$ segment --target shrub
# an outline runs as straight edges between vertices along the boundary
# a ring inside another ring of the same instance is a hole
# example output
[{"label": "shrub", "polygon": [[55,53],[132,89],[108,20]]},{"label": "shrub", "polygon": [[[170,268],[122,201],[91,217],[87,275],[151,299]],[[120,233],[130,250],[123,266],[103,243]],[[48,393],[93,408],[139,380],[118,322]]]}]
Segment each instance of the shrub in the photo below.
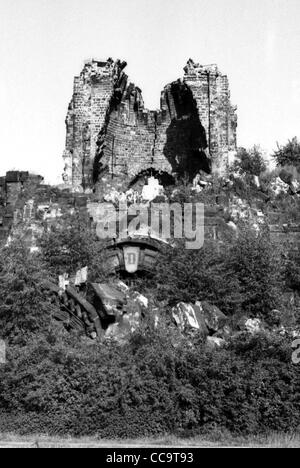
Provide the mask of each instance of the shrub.
[{"label": "shrub", "polygon": [[218,306],[226,314],[237,314],[241,312],[250,316],[260,316],[267,320],[271,318],[270,313],[274,308],[280,308],[284,273],[281,264],[280,252],[270,241],[268,231],[257,232],[244,227],[237,239],[232,238],[223,243],[207,242],[201,250],[186,250],[183,245],[167,251],[162,257],[157,267],[155,276],[143,287],[152,289],[154,295],[160,300],[166,301],[172,306],[181,301],[186,302],[194,302],[198,300],[207,300]]},{"label": "shrub", "polygon": [[194,302],[198,300],[208,300],[214,303],[220,307],[226,312],[232,312],[235,304],[241,300],[239,293],[239,285],[233,272],[228,266],[226,261],[228,245],[220,249],[215,242],[207,242],[201,250],[186,250],[184,245],[166,251],[165,255],[161,257],[156,269],[155,275],[146,286],[152,286],[154,292],[159,300],[166,301],[172,306],[181,301],[186,302]]},{"label": "shrub", "polygon": [[241,310],[248,315],[253,316],[260,316],[268,321],[272,318],[270,314],[273,308],[281,308],[281,300],[283,289],[283,271],[279,249],[271,243],[267,230],[262,230],[258,232],[245,228],[240,234],[236,242],[232,247],[227,260],[227,264],[234,273],[240,286],[241,301],[240,306]]},{"label": "shrub", "polygon": [[107,277],[107,273],[104,266],[105,256],[104,244],[98,240],[94,231],[90,228],[88,219],[79,213],[65,216],[57,221],[55,225],[51,226],[50,229],[44,231],[43,235],[38,242],[41,249],[41,257],[50,272],[56,276],[63,273],[74,274],[78,269],[89,266],[89,276],[90,280],[96,279],[101,280]]},{"label": "shrub", "polygon": [[276,161],[278,166],[292,166],[296,167],[300,169],[300,144],[296,136],[285,145],[281,146],[278,145],[278,149],[275,152],[273,156]]},{"label": "shrub", "polygon": [[164,327],[162,323],[159,329],[149,328],[139,329],[125,347],[107,343],[91,346],[80,343],[75,339],[67,345],[64,337],[58,335],[38,337],[21,350],[15,346],[9,349],[7,366],[0,369],[0,431],[16,431],[23,434],[33,433],[66,434],[79,436],[96,435],[102,438],[120,438],[154,436],[170,433],[185,436],[205,432],[214,427],[222,427],[236,434],[296,430],[300,423],[300,385],[298,369],[291,362],[290,344],[286,338],[275,338],[269,335],[248,336],[244,334],[236,336],[229,345],[228,349],[207,351],[204,345],[197,337],[187,340],[179,339],[177,331]]},{"label": "shrub", "polygon": [[0,252],[0,326],[1,336],[11,342],[16,341],[24,344],[30,335],[43,330],[47,330],[51,323],[51,318],[53,306],[44,291],[42,286],[45,279],[49,279],[49,274],[46,270],[44,265],[36,255],[31,255],[26,245],[22,239],[16,239],[6,248],[2,248]]},{"label": "shrub", "polygon": [[244,175],[259,176],[266,170],[266,165],[263,158],[261,150],[258,146],[255,146],[249,150],[247,150],[244,148],[239,148],[237,154],[237,159],[234,163],[232,168],[234,172],[238,172],[240,175]]}]

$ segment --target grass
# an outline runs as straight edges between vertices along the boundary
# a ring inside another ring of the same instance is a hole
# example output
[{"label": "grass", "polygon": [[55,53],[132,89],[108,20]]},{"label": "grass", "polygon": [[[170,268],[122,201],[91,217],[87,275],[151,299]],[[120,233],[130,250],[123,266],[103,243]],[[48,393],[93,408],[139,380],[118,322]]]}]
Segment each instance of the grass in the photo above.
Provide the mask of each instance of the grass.
[{"label": "grass", "polygon": [[200,436],[184,439],[173,436],[167,436],[159,438],[147,438],[131,440],[103,440],[91,437],[75,438],[68,437],[64,438],[58,437],[51,437],[43,435],[23,436],[19,436],[12,434],[0,434],[0,448],[93,448],[108,448],[113,447],[120,448],[133,447],[137,448],[150,447],[197,447],[201,448],[218,447],[242,447],[289,448],[300,448],[300,434],[288,434],[272,433],[266,436],[256,435],[245,437],[236,437],[226,434],[216,433],[209,436]]}]

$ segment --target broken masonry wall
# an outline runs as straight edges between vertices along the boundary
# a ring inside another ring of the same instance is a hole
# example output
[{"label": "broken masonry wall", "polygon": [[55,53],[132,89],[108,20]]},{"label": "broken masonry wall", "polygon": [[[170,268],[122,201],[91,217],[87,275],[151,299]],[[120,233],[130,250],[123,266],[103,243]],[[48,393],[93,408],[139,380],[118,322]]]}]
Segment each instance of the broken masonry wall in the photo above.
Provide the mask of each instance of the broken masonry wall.
[{"label": "broken masonry wall", "polygon": [[117,109],[123,98],[124,92],[127,88],[128,76],[123,71],[127,64],[118,60],[114,63],[112,76],[113,82],[112,90],[105,113],[104,121],[96,142],[96,151],[93,155],[93,184],[97,183],[103,174],[113,171],[114,157],[114,137],[111,146],[111,150],[109,153],[106,148],[109,141],[110,133],[110,125],[113,112]]},{"label": "broken masonry wall", "polygon": [[139,174],[150,169],[163,172],[181,174],[188,173],[194,176],[200,169],[209,170],[204,151],[207,147],[205,131],[200,121],[196,102],[189,87],[179,81],[167,86],[162,94],[161,111],[149,111],[144,108],[141,96],[140,90],[130,83],[123,88],[123,94],[118,104],[109,111],[105,131],[101,131],[101,136],[102,153],[99,161],[111,178],[126,176],[129,183]]},{"label": "broken masonry wall", "polygon": [[212,160],[212,173],[219,175],[226,175],[229,163],[232,159],[237,149],[236,136],[237,122],[236,107],[232,106],[230,100],[230,95],[229,84],[227,76],[221,74],[216,65],[204,66],[195,63],[191,60],[189,60],[185,69],[184,81],[190,88],[197,103],[200,120],[205,129],[208,143],[208,150]]},{"label": "broken masonry wall", "polygon": [[[42,177],[16,171],[8,173],[6,177],[0,177],[0,244],[5,244],[10,234],[14,237],[14,233],[22,232],[28,239],[28,247],[34,247],[36,238],[43,229],[44,224],[50,225],[56,223],[58,218],[65,213],[76,211],[87,217],[95,228],[97,220],[97,214],[98,198],[92,194],[73,193],[70,191],[42,184]],[[283,245],[287,242],[294,246],[300,245],[300,216],[291,218],[289,213],[271,208],[265,210],[264,218],[269,228],[271,240]],[[227,221],[226,200],[215,200],[211,199],[211,204],[205,204],[205,216],[204,221],[205,241],[212,239],[222,241],[224,233],[235,235]],[[253,201],[251,205],[251,215],[255,223],[262,207]],[[233,201],[228,201],[230,212],[234,207]],[[120,178],[115,178],[111,181],[117,184]],[[15,203],[15,193],[19,194]]]},{"label": "broken masonry wall", "polygon": [[74,85],[73,96],[69,106],[66,122],[66,147],[63,155],[64,161],[64,181],[73,186],[90,186],[92,183],[92,175],[94,159],[96,152],[98,136],[105,122],[106,114],[113,91],[114,81],[114,62],[110,59],[106,62],[91,61],[86,63],[83,70],[79,76],[74,78]]},{"label": "broken masonry wall", "polygon": [[155,119],[153,113],[144,110],[144,106],[140,90],[131,83],[127,83],[127,75],[125,80],[121,78],[117,96],[114,95],[108,112],[106,126],[100,133],[100,137],[98,141],[100,155],[97,155],[96,163],[100,165],[99,175],[104,172],[109,173],[111,177],[124,175],[127,177],[131,177],[145,161],[150,165],[155,127]]},{"label": "broken masonry wall", "polygon": [[[160,113],[161,112],[145,110],[140,88],[127,81],[126,74],[126,81],[122,75],[119,79],[118,95],[116,100],[114,91],[108,111],[105,124],[99,135],[98,144],[99,149],[96,158],[96,164],[101,166],[98,174],[100,177],[104,173],[109,174],[111,178],[118,177],[127,178],[129,184],[136,175],[145,170],[151,168],[170,172],[172,169],[164,157],[157,157],[156,146],[157,129]],[[99,181],[99,177],[95,181]]]},{"label": "broken masonry wall", "polygon": [[172,169],[172,173],[180,177],[185,176],[192,180],[201,169],[208,173],[210,172],[210,165],[207,156],[207,138],[206,133],[201,121],[197,107],[197,103],[189,86],[179,80],[166,86],[161,97],[161,111],[159,115],[159,123],[157,127],[157,133],[155,153],[155,159],[159,160],[163,158],[167,160]]},{"label": "broken masonry wall", "polygon": [[[106,145],[104,151],[104,158],[108,161],[107,168],[111,177],[127,176],[129,182],[139,173],[148,168],[155,167],[154,155],[156,126],[156,117],[155,112],[150,112],[143,109],[135,111],[130,100],[126,100],[120,104],[119,108],[112,112],[106,138]],[[162,169],[162,164],[160,164],[158,169]],[[170,170],[168,164],[166,169]]]},{"label": "broken masonry wall", "polygon": [[0,245],[5,244],[12,230],[14,225],[18,219],[19,212],[23,210],[26,203],[25,198],[27,197],[26,193],[33,190],[42,182],[43,178],[40,176],[29,174],[29,172],[19,171],[8,171],[4,177],[0,177]]},{"label": "broken masonry wall", "polygon": [[[207,172],[212,171],[221,175],[226,173],[229,161],[236,149],[236,109],[231,105],[229,88],[227,76],[221,74],[215,65],[206,67],[196,64],[191,59],[185,68],[184,78],[165,87],[161,97],[161,109],[157,111],[150,111],[144,108],[140,89],[128,81],[128,76],[122,71],[127,63],[110,59],[106,62],[91,61],[86,63],[80,76],[75,78],[73,97],[69,107],[66,122],[67,132],[64,156],[65,166],[64,181],[73,186],[93,187],[105,173],[112,177],[125,176],[130,180],[141,172],[151,168],[171,174],[188,172],[191,176],[200,168]],[[210,155],[213,161],[209,165],[207,159]]]},{"label": "broken masonry wall", "polygon": [[287,244],[300,247],[300,212],[295,219],[291,220],[290,213],[286,212],[278,211],[273,211],[269,210],[267,214],[267,222],[270,234],[271,241],[280,245],[285,245]]}]

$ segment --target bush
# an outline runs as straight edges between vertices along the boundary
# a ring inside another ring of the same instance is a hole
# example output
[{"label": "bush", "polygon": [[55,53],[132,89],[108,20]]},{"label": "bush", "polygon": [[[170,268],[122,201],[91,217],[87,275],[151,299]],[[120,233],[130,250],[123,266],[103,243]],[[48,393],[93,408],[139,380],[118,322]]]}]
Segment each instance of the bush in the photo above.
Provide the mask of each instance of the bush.
[{"label": "bush", "polygon": [[285,145],[283,146],[278,146],[278,148],[273,155],[276,161],[278,166],[293,166],[300,169],[300,144],[296,136]]},{"label": "bush", "polygon": [[223,243],[207,242],[201,250],[186,250],[183,245],[167,251],[162,257],[157,267],[155,276],[143,287],[152,290],[152,294],[172,306],[179,302],[209,301],[216,305],[226,314],[230,315],[243,313],[249,316],[259,316],[267,320],[271,318],[270,314],[273,308],[280,308],[284,276],[281,260],[280,252],[270,241],[268,232],[264,230],[260,233],[244,227],[237,239],[232,238]]},{"label": "bush", "polygon": [[180,339],[177,332],[161,325],[160,329],[148,328],[138,330],[129,344],[123,347],[107,343],[100,346],[89,346],[75,342],[66,344],[65,339],[58,335],[39,338],[21,350],[15,347],[9,349],[7,366],[0,369],[0,431],[16,431],[23,434],[33,433],[68,434],[77,436],[96,435],[102,438],[121,438],[155,436],[171,433],[183,436],[205,432],[214,427],[222,427],[236,434],[296,430],[300,423],[299,371],[291,362],[290,344],[285,339],[262,335],[255,337],[241,335],[232,340],[227,350],[208,351],[197,337],[186,340]]},{"label": "bush", "polygon": [[94,231],[90,228],[88,218],[78,213],[71,215],[67,215],[62,218],[47,230],[46,229],[39,241],[39,245],[41,249],[41,257],[47,268],[52,274],[56,276],[64,273],[73,274],[80,268],[89,267],[89,279],[92,281],[96,279],[101,280],[107,278],[107,272],[105,271],[104,262],[106,256],[103,242],[99,241]]},{"label": "bush", "polygon": [[249,150],[247,150],[244,148],[239,148],[237,154],[237,159],[233,165],[233,171],[238,172],[241,176],[244,175],[259,176],[264,172],[265,172],[267,168],[263,158],[261,150],[258,146],[255,146]]},{"label": "bush", "polygon": [[241,301],[240,308],[243,313],[252,316],[259,316],[267,321],[272,320],[271,313],[272,309],[281,307],[281,300],[283,289],[283,270],[281,264],[281,259],[280,252],[276,246],[271,243],[267,230],[262,230],[258,233],[250,229],[245,228],[240,234],[236,242],[232,247],[227,263],[230,268],[234,273],[240,286]]},{"label": "bush", "polygon": [[[40,256],[31,256],[21,239],[0,251],[0,331],[8,341],[7,365],[0,367],[0,430],[24,434],[41,433],[81,436],[91,435],[106,438],[121,438],[155,436],[171,433],[183,436],[204,433],[215,427],[220,427],[237,434],[297,430],[300,425],[300,380],[298,368],[291,363],[291,338],[274,336],[266,333],[253,336],[239,334],[232,338],[226,348],[213,351],[207,349],[201,336],[195,335],[183,338],[177,329],[167,324],[161,319],[156,329],[150,316],[123,346],[115,342],[94,343],[81,340],[75,332],[68,334],[51,320],[52,307],[42,288],[43,279],[49,279],[49,271],[55,275],[64,271],[72,273],[77,269],[88,264],[91,270],[91,278],[105,278],[106,273],[102,271],[102,247],[80,217],[62,219],[58,225],[45,233],[41,241],[42,251]],[[244,227],[238,237],[224,238],[222,243],[207,242],[202,250],[186,250],[182,245],[164,252],[153,276],[135,284],[149,291],[154,299],[165,301],[170,306],[182,301],[208,300],[229,315],[242,314],[261,317],[272,324],[272,309],[280,307],[284,281],[289,287],[298,288],[299,254],[291,251],[286,262],[282,262],[281,253],[270,242],[268,232],[264,230],[258,233]],[[183,201],[189,193],[184,191],[178,195]]]},{"label": "bush", "polygon": [[2,248],[0,252],[0,330],[2,338],[8,339],[11,342],[26,343],[29,336],[43,330],[47,331],[51,323],[53,307],[43,288],[43,281],[49,278],[49,274],[46,270],[44,265],[36,255],[31,255],[26,245],[22,239],[16,239],[6,248]]},{"label": "bush", "polygon": [[194,302],[198,300],[207,300],[213,302],[225,312],[232,313],[235,306],[241,299],[239,292],[239,285],[233,271],[227,265],[228,246],[224,246],[220,250],[215,242],[207,242],[201,250],[186,250],[183,244],[178,247],[171,250],[167,250],[164,256],[162,256],[157,266],[155,274],[146,286],[152,288],[159,301],[166,301],[170,306],[174,306],[177,302]]}]

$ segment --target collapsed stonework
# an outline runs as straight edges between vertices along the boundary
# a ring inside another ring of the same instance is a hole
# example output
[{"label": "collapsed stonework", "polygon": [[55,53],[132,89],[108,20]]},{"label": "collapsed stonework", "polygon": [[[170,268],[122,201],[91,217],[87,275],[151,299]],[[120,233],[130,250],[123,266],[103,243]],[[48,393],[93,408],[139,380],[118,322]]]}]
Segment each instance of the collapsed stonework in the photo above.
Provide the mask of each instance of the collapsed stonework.
[{"label": "collapsed stonework", "polygon": [[6,173],[6,175],[0,178],[0,245],[7,240],[13,225],[16,221],[17,210],[21,208],[23,209],[25,204],[24,198],[28,198],[28,189],[30,188],[32,192],[43,181],[43,177],[31,174],[26,171],[10,171]]},{"label": "collapsed stonework", "polygon": [[[16,231],[18,226],[25,222],[30,244],[34,248],[35,231],[39,231],[40,217],[44,221],[55,220],[60,212],[79,209],[87,213],[93,226],[98,223],[97,212],[100,203],[124,200],[131,203],[146,203],[162,194],[164,185],[173,185],[175,194],[182,178],[193,180],[193,190],[206,192],[204,225],[205,239],[221,239],[224,232],[236,228],[235,222],[240,218],[250,221],[255,227],[267,221],[272,239],[298,241],[299,237],[298,219],[292,221],[267,203],[268,196],[257,187],[250,205],[245,201],[242,193],[240,199],[231,194],[229,177],[221,179],[222,189],[209,191],[217,184],[215,177],[204,174],[226,175],[228,165],[236,150],[236,108],[231,105],[228,78],[220,73],[216,65],[202,66],[189,60],[184,70],[184,78],[166,86],[162,92],[160,111],[150,111],[145,109],[140,89],[130,82],[124,71],[127,63],[110,59],[104,62],[92,60],[86,63],[80,75],[75,78],[73,95],[66,118],[67,134],[64,156],[65,166],[64,178],[66,183],[63,187],[52,188],[41,184],[42,178],[31,175],[27,172],[8,172],[0,181],[0,243],[5,243],[11,231]],[[112,264],[122,268],[125,263],[122,252],[117,247],[112,255]],[[286,184],[292,196],[298,197],[298,191]],[[279,186],[277,179],[273,190],[274,195]],[[148,259],[138,267],[149,264]]]},{"label": "collapsed stonework", "polygon": [[[121,202],[130,205],[138,203],[150,210],[152,202],[194,200],[205,205],[204,215],[198,223],[203,229],[205,243],[212,241],[217,245],[225,242],[226,238],[238,236],[239,225],[244,223],[257,231],[267,225],[271,242],[286,243],[296,247],[300,241],[300,225],[299,212],[291,215],[291,210],[285,211],[280,201],[280,195],[298,207],[300,184],[297,180],[273,175],[268,184],[256,176],[240,176],[227,171],[236,151],[236,109],[231,104],[227,77],[221,74],[215,65],[204,67],[189,60],[184,70],[184,78],[166,86],[161,95],[161,109],[153,112],[145,109],[140,89],[130,82],[124,71],[126,63],[110,59],[105,62],[91,61],[86,63],[80,76],[75,78],[74,92],[66,120],[67,132],[65,155],[64,185],[55,187],[44,185],[42,177],[23,172],[9,172],[0,179],[0,245],[8,245],[21,234],[32,254],[40,251],[38,239],[60,219],[72,214],[81,215],[94,235],[100,222],[114,216]],[[65,271],[55,284],[45,280],[43,287],[56,306],[55,318],[63,322],[66,327],[84,331],[88,337],[124,340],[142,321],[144,317],[151,316],[157,326],[161,317],[158,310],[165,310],[167,304],[157,303],[143,296],[115,278],[121,278],[130,284],[135,274],[141,279],[151,276],[157,267],[157,261],[164,248],[172,249],[176,244],[172,239],[164,240],[155,232],[149,230],[149,224],[141,225],[133,232],[129,232],[127,238],[118,238],[117,231],[105,244],[105,256],[101,261],[107,275],[107,283],[91,282],[88,277],[88,265],[79,265],[79,271]],[[213,304],[204,301],[192,303],[179,303],[171,309],[172,321],[184,332],[199,331],[211,348],[223,346],[231,332],[225,315]],[[246,320],[246,326],[260,331],[260,324],[256,320]],[[107,211],[102,211],[103,201],[111,205]]]},{"label": "collapsed stonework", "polygon": [[184,78],[166,86],[161,93],[161,110],[151,111],[145,109],[141,91],[138,87],[131,83],[124,71],[127,62],[115,61],[109,59],[105,62],[92,60],[86,63],[81,73],[74,81],[74,93],[70,103],[66,120],[66,145],[64,153],[64,181],[74,187],[92,188],[97,184],[101,184],[101,178],[108,174],[112,177],[123,177],[130,181],[147,170],[192,178],[201,170],[219,175],[226,174],[229,162],[236,152],[236,130],[237,124],[236,107],[231,106],[228,78],[220,73],[216,65],[202,66],[189,60],[184,69]]}]

